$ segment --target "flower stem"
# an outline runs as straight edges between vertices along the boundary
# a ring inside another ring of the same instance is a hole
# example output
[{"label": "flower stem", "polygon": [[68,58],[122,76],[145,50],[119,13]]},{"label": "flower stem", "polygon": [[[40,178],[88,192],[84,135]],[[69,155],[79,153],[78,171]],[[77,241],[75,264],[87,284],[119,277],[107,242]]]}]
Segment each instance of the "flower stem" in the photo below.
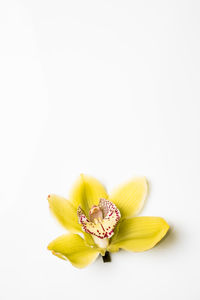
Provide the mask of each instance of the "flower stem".
[{"label": "flower stem", "polygon": [[107,251],[106,251],[104,256],[102,256],[103,261],[104,263],[111,262],[111,257],[109,252]]}]

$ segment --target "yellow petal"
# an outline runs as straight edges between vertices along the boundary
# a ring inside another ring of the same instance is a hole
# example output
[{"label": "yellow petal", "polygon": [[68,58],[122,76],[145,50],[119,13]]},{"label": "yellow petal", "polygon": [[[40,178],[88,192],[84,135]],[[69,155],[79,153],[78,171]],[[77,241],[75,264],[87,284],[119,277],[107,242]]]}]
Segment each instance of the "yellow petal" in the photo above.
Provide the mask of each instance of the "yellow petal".
[{"label": "yellow petal", "polygon": [[96,245],[93,238],[92,239],[92,235],[88,233],[84,232],[83,231],[84,239],[85,241],[87,246],[96,247]]},{"label": "yellow petal", "polygon": [[75,207],[78,209],[78,206],[82,206],[81,207],[85,212],[87,214],[92,206],[94,205],[98,205],[100,198],[104,198],[107,199],[108,197],[106,191],[104,187],[97,179],[81,174],[80,178],[79,178],[71,192],[70,199]]},{"label": "yellow petal", "polygon": [[111,243],[108,250],[112,252],[118,251],[120,247],[121,248],[126,250],[138,252],[147,250],[153,247],[164,237],[168,230],[169,226],[166,221],[162,218],[158,217],[134,217],[134,218],[123,220],[125,221],[121,222],[119,230],[117,234],[112,237]]},{"label": "yellow petal", "polygon": [[94,261],[97,257],[99,253],[97,250],[87,246],[84,241],[79,235],[75,234],[67,234],[59,237],[53,241],[48,245],[48,249],[52,251],[52,253],[60,258],[68,260],[76,267],[79,268],[83,268],[85,267]]},{"label": "yellow petal", "polygon": [[118,187],[117,189],[113,191],[109,197],[109,200],[115,204],[117,206],[121,213],[122,218],[124,218],[132,216],[136,214],[140,211],[143,206],[145,199],[147,195],[148,188],[146,178],[144,177],[139,177],[133,179],[127,183]]},{"label": "yellow petal", "polygon": [[78,222],[77,210],[75,208],[71,202],[59,196],[55,195],[51,194],[53,195],[49,195],[48,198],[50,209],[51,211],[60,223],[68,230],[74,233],[79,232],[81,232],[81,227]]}]

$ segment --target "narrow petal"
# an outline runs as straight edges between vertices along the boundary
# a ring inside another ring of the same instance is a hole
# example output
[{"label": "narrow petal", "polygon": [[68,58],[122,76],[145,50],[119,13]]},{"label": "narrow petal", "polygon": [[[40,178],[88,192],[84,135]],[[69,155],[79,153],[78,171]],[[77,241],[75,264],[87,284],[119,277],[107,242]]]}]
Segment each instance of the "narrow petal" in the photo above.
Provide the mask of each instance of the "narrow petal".
[{"label": "narrow petal", "polygon": [[103,198],[107,199],[108,197],[106,191],[104,187],[97,179],[81,174],[80,178],[79,178],[71,192],[70,199],[75,207],[78,208],[78,206],[82,206],[81,207],[85,212],[87,216],[88,214],[90,209],[93,205],[97,205],[99,202],[99,198]]},{"label": "narrow petal", "polygon": [[127,250],[137,252],[144,251],[152,248],[164,237],[168,230],[169,226],[166,221],[162,218],[158,217],[136,217],[124,220],[120,225],[119,230],[117,234],[112,237],[111,243],[108,250],[113,252],[117,251],[121,248]]},{"label": "narrow petal", "polygon": [[84,232],[83,233],[84,239],[87,246],[94,247],[92,248],[96,247],[96,245],[93,238],[91,234]]},{"label": "narrow petal", "polygon": [[84,241],[79,235],[75,234],[67,234],[59,237],[53,241],[48,245],[48,249],[52,251],[52,253],[60,258],[68,260],[76,267],[79,268],[83,268],[85,267],[94,261],[97,257],[99,253],[97,250],[87,246]]},{"label": "narrow petal", "polygon": [[53,214],[61,224],[62,225],[68,230],[74,233],[81,232],[81,227],[78,222],[77,211],[74,207],[72,203],[64,198],[51,194],[53,195],[49,195],[48,198],[50,209]]},{"label": "narrow petal", "polygon": [[115,204],[117,206],[121,213],[122,218],[126,218],[135,215],[140,211],[143,206],[145,199],[147,195],[148,188],[146,178],[144,177],[137,177],[139,178],[135,178],[127,183],[118,187],[117,189],[113,191],[109,197],[109,200]]}]

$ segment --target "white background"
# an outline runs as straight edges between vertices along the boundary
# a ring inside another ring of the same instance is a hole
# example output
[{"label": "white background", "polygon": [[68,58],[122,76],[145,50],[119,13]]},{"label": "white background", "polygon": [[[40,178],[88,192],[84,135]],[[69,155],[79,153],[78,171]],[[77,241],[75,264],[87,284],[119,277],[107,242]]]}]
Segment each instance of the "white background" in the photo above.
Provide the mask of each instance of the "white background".
[{"label": "white background", "polygon": [[[1,138],[0,173],[0,300],[47,299],[135,299],[139,300],[200,299],[199,275],[200,263],[200,194],[199,190],[200,148],[199,134],[200,128],[199,114],[200,106],[200,6],[199,1],[160,1],[62,0],[7,1],[3,0],[0,5],[0,122]],[[107,186],[109,191],[118,184],[136,175],[146,175],[150,183],[150,194],[142,215],[163,216],[171,226],[171,231],[165,240],[153,249],[143,253],[129,253],[121,251],[112,256],[112,264],[103,264],[100,257],[94,264],[83,270],[76,269],[69,263],[52,256],[46,247],[50,241],[65,232],[50,215],[46,198],[49,193],[56,193],[67,197],[71,186],[81,172],[97,177]]]}]

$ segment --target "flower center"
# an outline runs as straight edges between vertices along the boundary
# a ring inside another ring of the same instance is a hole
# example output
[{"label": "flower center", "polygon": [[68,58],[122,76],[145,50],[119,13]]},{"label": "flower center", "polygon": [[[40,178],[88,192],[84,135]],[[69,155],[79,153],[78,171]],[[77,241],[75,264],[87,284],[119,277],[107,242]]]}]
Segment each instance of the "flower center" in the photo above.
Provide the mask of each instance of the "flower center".
[{"label": "flower center", "polygon": [[92,235],[101,239],[110,238],[111,238],[114,233],[114,230],[117,224],[121,217],[120,212],[116,206],[111,202],[105,199],[100,199],[99,204],[98,206],[94,206],[90,209],[89,214],[89,221],[87,218],[84,212],[81,208],[80,205],[77,211],[79,222],[82,226],[82,229],[86,232]]},{"label": "flower center", "polygon": [[103,213],[100,207],[98,206],[94,206],[90,209],[89,213],[89,217],[90,221],[96,224],[100,222],[101,222],[101,221],[103,218]]}]

